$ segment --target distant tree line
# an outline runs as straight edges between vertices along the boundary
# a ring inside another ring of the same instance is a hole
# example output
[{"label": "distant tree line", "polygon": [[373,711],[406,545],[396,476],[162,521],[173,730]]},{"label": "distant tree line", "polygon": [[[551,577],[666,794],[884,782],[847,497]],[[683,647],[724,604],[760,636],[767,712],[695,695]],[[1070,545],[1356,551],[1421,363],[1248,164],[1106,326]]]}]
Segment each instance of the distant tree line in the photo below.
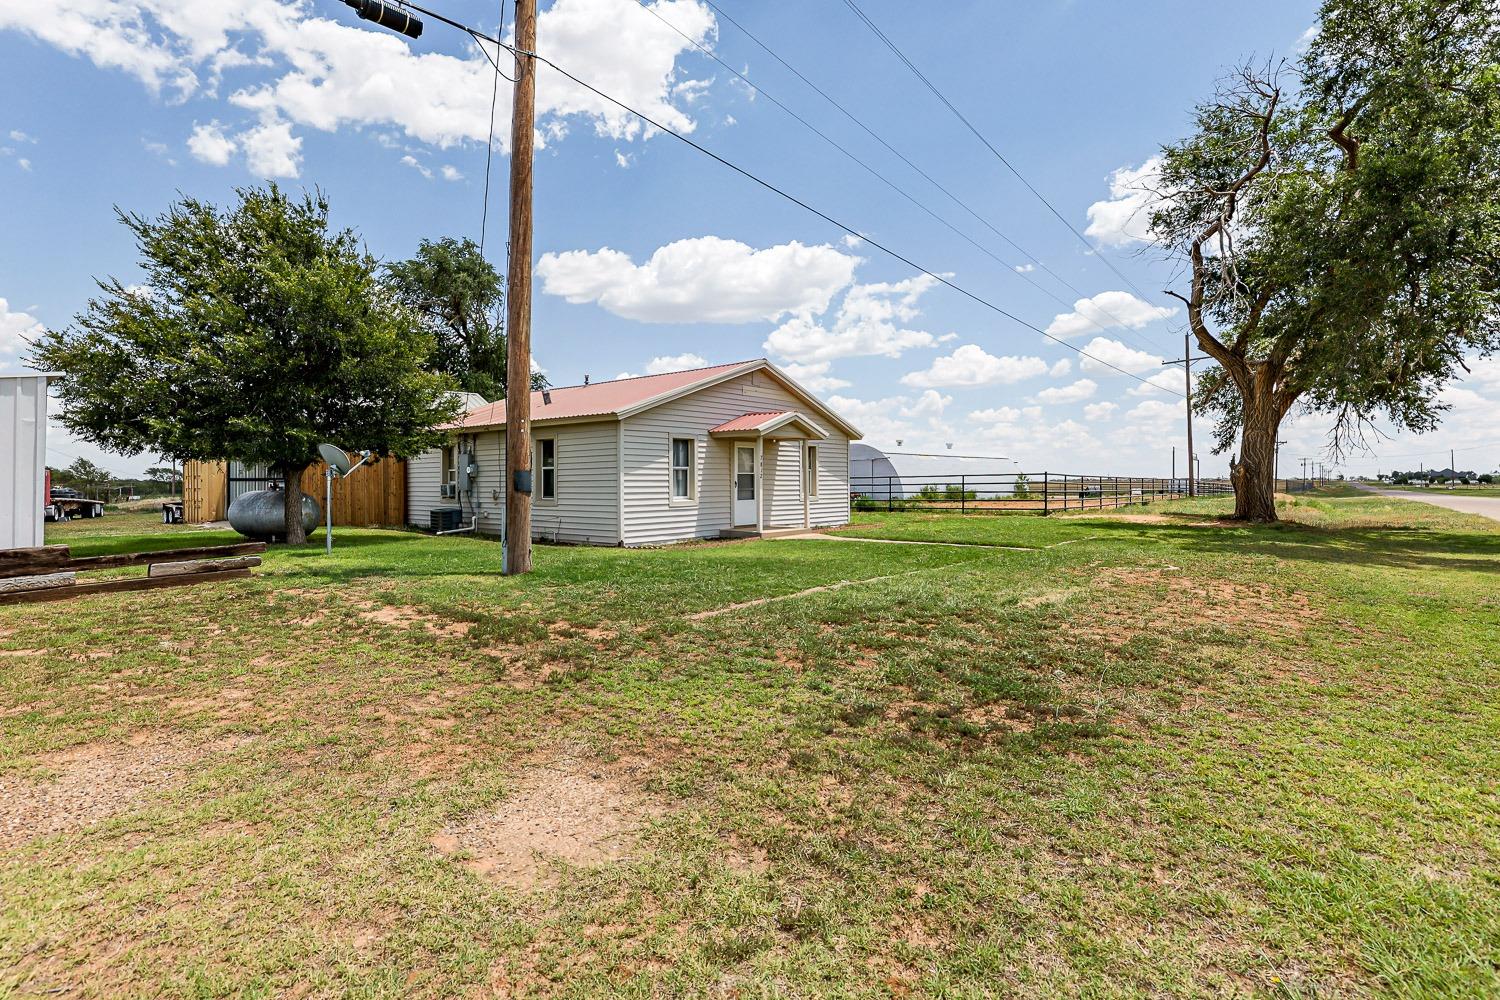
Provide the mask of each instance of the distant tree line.
[{"label": "distant tree line", "polygon": [[1403,485],[1414,483],[1445,483],[1454,482],[1462,484],[1479,484],[1488,485],[1494,483],[1495,477],[1491,473],[1477,474],[1472,471],[1440,470],[1419,470],[1409,472],[1393,471],[1385,476],[1392,484]]}]

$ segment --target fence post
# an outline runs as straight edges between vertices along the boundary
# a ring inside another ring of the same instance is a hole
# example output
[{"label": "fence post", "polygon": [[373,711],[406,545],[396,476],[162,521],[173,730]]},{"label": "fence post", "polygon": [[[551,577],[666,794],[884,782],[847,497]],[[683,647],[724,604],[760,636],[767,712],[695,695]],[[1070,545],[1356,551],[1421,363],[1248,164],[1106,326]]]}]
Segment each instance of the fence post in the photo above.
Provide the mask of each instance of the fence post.
[{"label": "fence post", "polygon": [[961,505],[961,513],[966,513],[966,476],[961,474],[961,489],[960,493]]},{"label": "fence post", "polygon": [[1049,473],[1044,472],[1043,496],[1044,502],[1044,517],[1050,512],[1050,492]]},{"label": "fence post", "polygon": [[888,476],[887,488],[888,508],[888,513],[893,511],[892,477]]}]

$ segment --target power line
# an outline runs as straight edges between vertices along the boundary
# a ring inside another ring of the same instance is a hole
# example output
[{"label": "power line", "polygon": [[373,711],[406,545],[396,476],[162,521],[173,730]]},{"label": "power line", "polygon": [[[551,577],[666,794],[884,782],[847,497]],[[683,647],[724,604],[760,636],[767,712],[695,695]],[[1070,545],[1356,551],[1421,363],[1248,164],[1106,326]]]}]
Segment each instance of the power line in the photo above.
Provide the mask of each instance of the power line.
[{"label": "power line", "polygon": [[844,0],[845,4],[926,87],[936,98],[954,114],[1027,189],[1035,197],[1094,255],[1098,257],[1109,269],[1143,299],[1148,297],[1131,279],[1122,272],[1081,233],[1068,220],[977,128],[864,12],[854,0]]},{"label": "power line", "polygon": [[[1022,256],[1026,263],[1040,269],[1080,299],[1091,298],[1028,251],[876,131],[712,0],[703,0],[706,4],[858,127],[996,236]],[[643,0],[635,0],[641,5],[751,87],[873,173],[873,169],[833,142],[749,78],[666,20]],[[899,188],[903,195],[993,259],[1006,266],[1011,272],[1066,308],[1077,309],[1076,303],[1067,301],[1045,288],[1017,266],[1001,259]],[[1150,352],[1156,353],[1161,349],[1136,337],[1123,319],[1100,306],[1099,311],[1115,321],[1123,336]],[[1104,334],[1111,330],[1085,314],[1085,319]],[[887,185],[896,186],[882,176]]]},{"label": "power line", "polygon": [[[501,72],[497,59],[491,59],[479,38],[471,31],[470,36],[494,68],[491,105],[489,115],[489,134],[487,143],[485,176],[481,225],[481,238],[479,242],[480,255],[483,260],[487,234],[487,222],[491,180],[494,139],[495,120],[498,97],[498,86],[500,78],[506,75]],[[499,11],[499,20],[496,30],[497,36],[503,35],[505,0],[500,0]],[[510,82],[515,83],[514,78],[506,77]]]},{"label": "power line", "polygon": [[589,92],[631,114],[655,129],[674,138],[740,175],[850,235],[861,239],[876,249],[980,305],[1104,367],[1142,383],[1161,389],[1149,380],[1098,357],[1049,333],[952,280],[921,265],[906,256],[831,216],[807,202],[724,157],[611,95],[584,81],[545,56],[507,44],[497,38],[490,38],[472,28],[411,2],[405,2],[404,6],[462,30],[508,51],[533,58]]}]

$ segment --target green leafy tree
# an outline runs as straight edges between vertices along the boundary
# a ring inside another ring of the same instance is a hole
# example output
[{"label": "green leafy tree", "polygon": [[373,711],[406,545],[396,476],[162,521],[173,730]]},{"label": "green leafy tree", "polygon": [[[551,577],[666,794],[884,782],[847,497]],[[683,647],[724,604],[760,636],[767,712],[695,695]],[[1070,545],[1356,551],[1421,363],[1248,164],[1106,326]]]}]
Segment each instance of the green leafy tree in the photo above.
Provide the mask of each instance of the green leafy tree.
[{"label": "green leafy tree", "polygon": [[[384,280],[394,295],[420,318],[436,343],[431,362],[435,369],[453,376],[463,389],[493,401],[505,396],[507,373],[507,344],[504,332],[504,280],[485,258],[473,240],[447,238],[436,241],[422,241],[414,258],[386,265]],[[546,384],[543,375],[532,373],[532,389],[542,389]]]},{"label": "green leafy tree", "polygon": [[274,186],[238,190],[238,203],[227,211],[188,197],[155,218],[117,212],[135,239],[145,280],[131,288],[109,278],[70,328],[44,334],[31,353],[34,367],[63,373],[56,385],[65,427],[110,450],[268,464],[285,478],[286,541],[302,543],[300,474],[317,460],[316,444],[325,441],[384,454],[412,454],[440,440],[434,428],[456,413],[453,379],[428,369],[434,341],[414,315],[391,297],[378,280],[377,264],[350,230],[333,231],[322,195],[292,197]]},{"label": "green leafy tree", "polygon": [[87,459],[79,458],[64,470],[67,484],[92,497],[97,497],[101,491],[113,481],[113,475],[109,471]]},{"label": "green leafy tree", "polygon": [[1465,356],[1489,354],[1500,344],[1500,8],[1490,0],[1324,0],[1316,36],[1296,68],[1245,66],[1196,112],[1194,135],[1164,149],[1159,200],[1151,219],[1154,236],[1184,267],[1189,289],[1178,293],[1199,346],[1219,364],[1203,378],[1194,405],[1217,420],[1216,451],[1240,444],[1231,468],[1237,519],[1275,521],[1273,472],[1278,426],[1293,407],[1334,416],[1333,452],[1359,446],[1376,418],[1416,432],[1433,429],[1445,408],[1436,391],[1463,368]]}]

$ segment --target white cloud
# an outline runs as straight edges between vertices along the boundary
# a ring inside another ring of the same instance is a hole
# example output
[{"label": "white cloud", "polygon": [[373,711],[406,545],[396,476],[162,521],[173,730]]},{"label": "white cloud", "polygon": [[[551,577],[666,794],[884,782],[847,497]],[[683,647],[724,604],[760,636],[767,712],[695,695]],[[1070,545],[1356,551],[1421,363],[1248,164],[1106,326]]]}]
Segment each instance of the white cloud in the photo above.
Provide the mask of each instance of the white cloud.
[{"label": "white cloud", "polygon": [[1179,310],[1175,307],[1161,307],[1153,306],[1129,292],[1119,291],[1105,291],[1091,297],[1075,300],[1073,311],[1057,314],[1045,332],[1058,338],[1068,338],[1096,330],[1119,328],[1140,329],[1153,322],[1174,316]]},{"label": "white cloud", "polygon": [[970,412],[968,416],[969,421],[980,424],[1012,424],[1021,420],[1023,416],[1022,410],[1013,407],[1003,406],[1001,407],[978,410]]},{"label": "white cloud", "polygon": [[1087,404],[1084,408],[1084,415],[1086,420],[1095,422],[1110,419],[1118,409],[1118,404],[1108,401]]},{"label": "white cloud", "polygon": [[829,375],[831,364],[827,361],[809,364],[790,363],[781,367],[794,380],[812,392],[825,393],[850,386],[852,382]]},{"label": "white cloud", "polygon": [[691,353],[684,353],[676,356],[658,356],[651,359],[646,366],[647,374],[661,374],[669,372],[689,370],[706,367],[708,363],[707,359],[699,355]]},{"label": "white cloud", "polygon": [[1150,241],[1150,216],[1155,190],[1160,184],[1161,156],[1153,156],[1136,168],[1123,167],[1113,172],[1109,178],[1110,198],[1092,204],[1087,210],[1089,224],[1084,233],[1105,246],[1116,247]]},{"label": "white cloud", "polygon": [[195,123],[193,130],[187,142],[187,146],[191,154],[200,161],[218,166],[226,165],[237,148],[236,141],[225,135],[223,126],[215,120],[205,125]]},{"label": "white cloud", "polygon": [[543,254],[536,267],[544,293],[560,296],[573,304],[592,302],[621,317],[650,322],[691,323],[744,323],[779,319],[789,314],[825,311],[835,294],[851,282],[858,259],[826,245],[808,246],[795,242],[758,250],[736,241],[710,236],[678,241],[657,249],[648,261],[637,266],[627,254],[607,247],[594,251],[582,250]]},{"label": "white cloud", "polygon": [[1097,383],[1090,379],[1084,378],[1064,387],[1050,387],[1037,393],[1036,397],[1040,402],[1050,404],[1066,404],[1079,402],[1091,398],[1096,392],[1098,387]]},{"label": "white cloud", "polygon": [[29,346],[30,341],[41,335],[45,329],[39,320],[24,312],[11,309],[6,299],[0,297],[0,355],[18,354]]},{"label": "white cloud", "polygon": [[400,161],[401,164],[412,168],[418,172],[422,177],[429,180],[433,178],[433,172],[414,157],[408,153],[402,157]]},{"label": "white cloud", "polygon": [[1049,369],[1048,373],[1051,377],[1058,378],[1063,377],[1071,373],[1072,369],[1072,363],[1070,359],[1064,358],[1059,360]]},{"label": "white cloud", "polygon": [[1146,382],[1136,384],[1129,389],[1130,395],[1139,396],[1154,397],[1175,394],[1181,396],[1185,389],[1182,373],[1178,371],[1165,370],[1154,374],[1148,377]]},{"label": "white cloud", "polygon": [[1106,373],[1118,369],[1130,374],[1139,374],[1161,366],[1164,360],[1146,352],[1133,349],[1116,340],[1104,337],[1096,337],[1082,349],[1087,355],[1080,362],[1080,368],[1085,371]]},{"label": "white cloud", "polygon": [[618,167],[622,169],[627,169],[634,163],[634,154],[626,154],[616,149],[614,156]]},{"label": "white cloud", "polygon": [[284,121],[272,120],[243,133],[241,139],[247,158],[247,167],[255,176],[267,178],[296,178],[300,173],[302,137],[293,136],[290,123]]},{"label": "white cloud", "polygon": [[[489,60],[471,49],[460,58],[415,48],[400,36],[322,16],[344,8],[295,0],[239,0],[230,4],[195,0],[0,0],[0,29],[16,29],[98,67],[128,73],[154,93],[177,99],[215,94],[223,72],[242,69],[248,78],[228,97],[231,103],[252,112],[261,124],[243,144],[257,173],[272,163],[287,177],[289,141],[281,140],[279,153],[265,153],[267,122],[332,131],[347,126],[393,126],[415,140],[445,147],[462,141],[486,142],[490,132],[490,97],[494,76]],[[630,0],[558,0],[539,15],[538,32],[549,57],[668,127],[690,133],[697,122],[682,109],[701,98],[705,82],[686,78],[677,61],[697,43],[712,46],[718,30],[713,13],[699,0],[654,0],[659,19]],[[555,138],[565,129],[564,118],[583,117],[598,134],[628,142],[648,135],[639,119],[544,67],[539,67],[537,111],[542,135]],[[510,85],[502,81],[495,127],[503,147],[509,132]]]},{"label": "white cloud", "polygon": [[867,356],[898,357],[909,349],[934,346],[952,337],[948,335],[941,337],[903,325],[919,317],[918,299],[938,283],[935,278],[921,275],[900,282],[857,284],[849,288],[830,324],[815,320],[811,311],[800,313],[772,332],[763,345],[767,350],[788,361],[809,364],[846,357]]},{"label": "white cloud", "polygon": [[959,346],[952,354],[936,358],[927,370],[909,373],[902,378],[903,384],[918,387],[949,387],[1009,384],[1047,373],[1049,365],[1040,358],[1027,356],[992,356],[975,344]]},{"label": "white cloud", "polygon": [[1135,406],[1125,414],[1125,419],[1132,424],[1152,426],[1157,429],[1165,429],[1179,421],[1184,420],[1184,408],[1161,400],[1145,400]]},{"label": "white cloud", "polygon": [[24,171],[30,172],[32,169],[32,163],[30,159],[23,157],[17,159],[17,165]]},{"label": "white cloud", "polygon": [[943,421],[946,409],[952,402],[952,397],[928,389],[915,399],[908,396],[898,396],[870,401],[836,395],[827,399],[830,407],[861,430],[867,441],[886,447],[894,446],[899,441],[906,450],[935,449],[953,439],[953,431]]},{"label": "white cloud", "polygon": [[10,140],[20,143],[29,143],[34,144],[38,142],[36,138],[21,130],[15,129],[8,133]]},{"label": "white cloud", "polygon": [[841,238],[845,246],[851,249],[856,249],[866,241],[863,238],[852,234],[847,234]]},{"label": "white cloud", "polygon": [[464,179],[464,174],[452,165],[445,164],[441,168],[440,172],[442,177],[445,181],[454,182]]},{"label": "white cloud", "polygon": [[1032,262],[1019,265],[1015,265],[1014,270],[1018,273],[1024,274],[1033,272],[1036,270],[1036,266]]}]

